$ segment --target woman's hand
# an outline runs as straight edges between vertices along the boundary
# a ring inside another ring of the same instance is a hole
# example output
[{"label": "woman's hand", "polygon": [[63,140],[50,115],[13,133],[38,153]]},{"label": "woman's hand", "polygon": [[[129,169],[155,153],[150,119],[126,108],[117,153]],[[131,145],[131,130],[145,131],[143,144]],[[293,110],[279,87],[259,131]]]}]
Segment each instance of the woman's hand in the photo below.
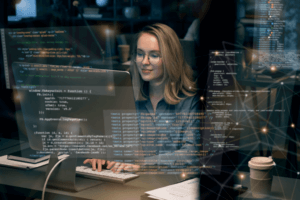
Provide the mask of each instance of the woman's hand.
[{"label": "woman's hand", "polygon": [[95,172],[96,168],[96,165],[98,165],[98,172],[101,172],[102,170],[102,165],[105,165],[105,160],[97,159],[88,159],[84,160],[83,164],[84,164],[88,163],[92,165],[92,168]]},{"label": "woman's hand", "polygon": [[107,164],[107,169],[109,169],[113,171],[114,173],[118,173],[122,171],[122,170],[127,171],[134,172],[139,171],[140,167],[140,165],[136,165],[125,163],[116,162],[112,161],[108,161]]},{"label": "woman's hand", "polygon": [[[135,165],[126,163],[122,163],[111,161],[107,161],[107,169],[109,169],[113,171],[114,173],[118,173],[122,171],[122,170],[126,171],[135,172],[139,170],[140,169],[140,165]],[[88,163],[92,165],[92,169],[95,171],[97,167],[96,166],[97,164],[98,168],[98,172],[101,172],[102,170],[102,165],[105,165],[105,160],[97,159],[87,159],[82,163],[84,164]]]}]

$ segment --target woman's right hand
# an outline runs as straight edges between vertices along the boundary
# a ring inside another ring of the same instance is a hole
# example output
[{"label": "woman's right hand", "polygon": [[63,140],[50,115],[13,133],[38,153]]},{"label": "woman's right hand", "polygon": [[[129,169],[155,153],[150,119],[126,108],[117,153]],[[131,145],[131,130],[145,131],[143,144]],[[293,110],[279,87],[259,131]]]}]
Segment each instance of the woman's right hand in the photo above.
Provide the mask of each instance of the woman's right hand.
[{"label": "woman's right hand", "polygon": [[84,160],[83,164],[87,164],[88,163],[92,165],[92,170],[93,170],[95,171],[97,167],[96,166],[97,164],[98,168],[98,172],[101,172],[102,170],[102,165],[105,165],[106,161],[107,160],[97,159],[87,159],[85,160]]}]

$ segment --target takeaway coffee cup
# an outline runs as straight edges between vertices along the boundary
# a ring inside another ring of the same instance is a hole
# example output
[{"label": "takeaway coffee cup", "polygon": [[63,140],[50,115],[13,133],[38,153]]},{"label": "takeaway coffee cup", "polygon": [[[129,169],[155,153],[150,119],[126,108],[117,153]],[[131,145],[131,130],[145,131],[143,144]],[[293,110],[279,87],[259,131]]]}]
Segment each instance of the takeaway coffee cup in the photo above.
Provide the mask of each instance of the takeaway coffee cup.
[{"label": "takeaway coffee cup", "polygon": [[273,168],[275,165],[275,163],[271,157],[254,157],[248,162],[248,166],[250,167],[250,181],[252,196],[255,198],[264,198],[268,196],[270,194],[271,190],[273,175]]},{"label": "takeaway coffee cup", "polygon": [[130,45],[118,45],[119,54],[121,62],[123,63],[127,61],[129,57],[130,49]]}]

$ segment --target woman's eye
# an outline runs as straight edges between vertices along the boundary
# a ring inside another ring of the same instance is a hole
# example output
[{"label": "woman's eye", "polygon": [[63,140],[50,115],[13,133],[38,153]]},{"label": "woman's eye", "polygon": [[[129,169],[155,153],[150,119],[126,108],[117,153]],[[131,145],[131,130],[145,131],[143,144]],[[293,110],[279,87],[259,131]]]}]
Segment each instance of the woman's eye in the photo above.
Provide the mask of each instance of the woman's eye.
[{"label": "woman's eye", "polygon": [[142,57],[143,57],[143,54],[141,53],[137,53],[137,56]]},{"label": "woman's eye", "polygon": [[151,54],[150,57],[157,58],[159,57],[159,55],[153,54]]}]

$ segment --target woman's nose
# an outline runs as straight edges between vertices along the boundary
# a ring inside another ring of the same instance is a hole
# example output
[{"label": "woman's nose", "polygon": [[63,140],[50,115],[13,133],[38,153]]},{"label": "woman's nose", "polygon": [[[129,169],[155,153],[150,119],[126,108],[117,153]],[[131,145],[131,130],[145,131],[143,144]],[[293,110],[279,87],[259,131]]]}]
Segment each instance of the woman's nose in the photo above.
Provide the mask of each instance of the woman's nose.
[{"label": "woman's nose", "polygon": [[144,65],[149,65],[150,63],[148,55],[145,55],[143,60],[142,63]]}]

